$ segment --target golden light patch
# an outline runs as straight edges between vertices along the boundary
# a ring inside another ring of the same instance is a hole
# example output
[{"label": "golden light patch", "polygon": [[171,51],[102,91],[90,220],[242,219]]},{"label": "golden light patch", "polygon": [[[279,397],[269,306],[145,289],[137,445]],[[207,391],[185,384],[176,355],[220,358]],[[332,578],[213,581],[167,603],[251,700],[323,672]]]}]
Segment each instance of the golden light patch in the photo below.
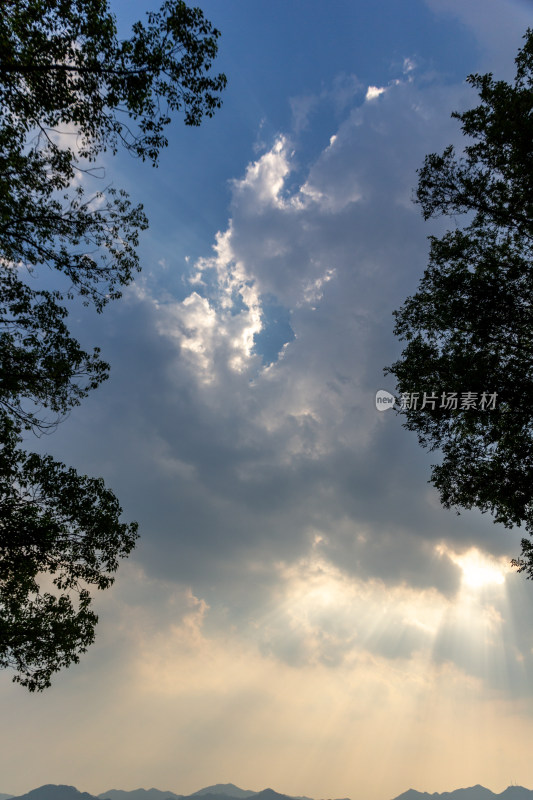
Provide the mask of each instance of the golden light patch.
[{"label": "golden light patch", "polygon": [[506,574],[511,571],[508,561],[504,559],[498,559],[480,551],[476,548],[472,548],[466,552],[458,554],[447,548],[438,548],[445,552],[452,561],[459,566],[462,572],[462,586],[472,589],[481,589],[485,587],[503,585],[505,581]]}]

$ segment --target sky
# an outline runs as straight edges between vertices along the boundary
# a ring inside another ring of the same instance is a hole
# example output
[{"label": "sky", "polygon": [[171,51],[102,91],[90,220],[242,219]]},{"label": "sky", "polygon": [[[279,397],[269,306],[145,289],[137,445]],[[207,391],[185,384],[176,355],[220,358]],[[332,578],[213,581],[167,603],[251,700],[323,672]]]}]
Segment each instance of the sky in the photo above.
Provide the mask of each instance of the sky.
[{"label": "sky", "polygon": [[[489,72],[510,81],[522,37],[533,20],[533,2],[513,0],[206,0],[201,8],[222,33],[216,67],[229,77],[222,110],[196,130],[175,119],[158,170],[123,155],[105,159],[106,179],[143,202],[151,224],[139,247],[143,271],[124,295],[101,315],[75,309],[70,326],[85,346],[100,345],[112,377],[65,420],[53,435],[31,443],[84,473],[102,476],[120,499],[125,520],[138,520],[141,536],[133,555],[121,564],[114,587],[97,595],[98,638],[79,664],[57,675],[49,691],[33,695],[0,674],[0,792],[20,794],[45,783],[71,784],[90,793],[151,786],[186,794],[216,781],[310,797],[389,800],[410,787],[433,793],[481,783],[497,793],[513,782],[533,789],[530,745],[533,733],[533,584],[508,568],[522,537],[476,512],[445,511],[427,478],[439,454],[425,452],[394,412],[376,410],[376,391],[394,392],[394,380],[382,373],[402,352],[393,334],[393,311],[415,290],[427,262],[429,235],[444,231],[443,220],[425,223],[411,198],[423,157],[463,138],[451,112],[475,106],[476,96],[464,80],[470,72]],[[121,30],[157,3],[146,0],[115,0]]]}]

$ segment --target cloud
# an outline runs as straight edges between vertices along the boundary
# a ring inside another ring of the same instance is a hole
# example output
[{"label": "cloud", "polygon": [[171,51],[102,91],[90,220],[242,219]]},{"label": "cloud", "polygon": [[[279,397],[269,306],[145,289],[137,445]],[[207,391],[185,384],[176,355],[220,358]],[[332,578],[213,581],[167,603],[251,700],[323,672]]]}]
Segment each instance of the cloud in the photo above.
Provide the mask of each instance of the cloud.
[{"label": "cloud", "polygon": [[[233,181],[230,218],[215,238],[211,253],[193,263],[178,297],[159,291],[149,275],[113,313],[106,355],[114,365],[113,379],[75,421],[77,453],[83,452],[85,472],[102,472],[102,463],[115,464],[106,476],[131,516],[140,522],[142,538],[134,558],[147,578],[191,604],[177,623],[140,643],[148,663],[170,660],[174,648],[200,648],[191,659],[204,658],[223,631],[235,630],[248,653],[295,668],[341,670],[364,661],[448,664],[510,696],[524,691],[479,669],[481,651],[498,652],[498,620],[508,620],[517,599],[512,593],[492,602],[479,597],[474,605],[493,639],[478,638],[466,656],[467,633],[461,633],[462,573],[459,559],[470,547],[508,559],[517,552],[517,535],[507,534],[477,513],[456,516],[443,510],[427,481],[432,460],[393,415],[375,411],[375,391],[384,385],[382,368],[393,361],[399,349],[392,335],[392,312],[415,287],[427,261],[427,228],[409,198],[423,156],[461,138],[449,111],[469,101],[470,89],[414,80],[410,75],[391,83],[378,102],[356,103],[321,152],[302,171],[295,142],[282,134]],[[255,347],[274,306],[287,316],[286,338],[266,361]],[[514,645],[518,657],[528,664],[532,627],[528,624]],[[74,429],[66,426],[56,434],[64,442]],[[92,434],[95,427],[104,432],[97,445]]]},{"label": "cloud", "polygon": [[387,90],[383,87],[369,86],[365,96],[365,100],[368,101],[372,100],[378,97]]},{"label": "cloud", "polygon": [[531,26],[531,7],[528,0],[503,0],[507,13],[502,17],[502,0],[472,0],[468,3],[463,3],[459,0],[424,0],[435,14],[454,18],[471,30],[481,47],[481,60],[480,71],[492,71],[504,80],[513,80],[515,71],[514,61],[510,54],[514,54],[523,43],[522,38],[527,28]]},{"label": "cloud", "polygon": [[[529,764],[527,704],[512,706],[482,691],[484,682],[447,662],[433,664],[425,647],[439,621],[454,609],[437,593],[389,592],[382,586],[355,587],[324,563],[310,560],[279,569],[283,585],[289,590],[282,612],[291,617],[294,635],[274,641],[277,606],[257,622],[256,631],[273,635],[261,650],[235,626],[208,631],[212,609],[200,598],[128,566],[102,607],[108,610],[101,635],[80,666],[62,674],[54,690],[38,697],[16,692],[5,680],[0,686],[3,712],[10,717],[9,741],[24,741],[25,747],[13,751],[10,759],[25,782],[30,762],[34,785],[64,781],[96,794],[112,787],[130,789],[155,785],[186,794],[214,781],[232,779],[255,790],[269,785],[291,794],[354,796],[356,785],[370,797],[395,796],[402,785],[414,784],[445,790],[450,781],[450,758],[466,752],[468,757],[454,761],[454,781],[471,785],[482,769],[485,782],[498,785],[502,761],[522,771]],[[41,737],[28,737],[27,717],[55,743],[48,752]],[[366,636],[366,643],[348,657],[344,641]],[[314,661],[294,659],[297,647],[311,648]],[[493,613],[481,608],[486,629],[499,622]],[[395,658],[389,647],[401,646],[402,659]],[[408,761],[412,749],[425,757]],[[303,626],[308,634],[304,641],[298,633]],[[321,616],[328,624],[322,632]]]},{"label": "cloud", "polygon": [[[58,675],[49,694],[28,696],[2,675],[0,695],[6,719],[4,756],[15,777],[1,791],[23,792],[45,782],[70,783],[90,792],[153,785],[184,793],[224,780],[259,790],[267,785],[294,795],[389,798],[408,786],[441,791],[481,781],[495,789],[530,773],[532,644],[531,585],[505,567],[519,549],[520,531],[505,531],[482,514],[445,511],[427,480],[437,454],[426,454],[393,413],[375,409],[376,389],[395,390],[381,370],[396,359],[401,348],[392,335],[392,311],[414,292],[427,261],[427,234],[441,232],[445,220],[426,225],[410,199],[424,155],[461,142],[460,128],[449,112],[474,105],[472,89],[424,71],[424,59],[395,54],[397,75],[340,76],[331,88],[291,99],[292,127],[260,145],[228,186],[232,203],[199,258],[186,262],[172,250],[184,228],[177,223],[160,247],[154,235],[141,280],[100,318],[81,308],[74,321],[82,343],[99,344],[112,366],[111,378],[49,438],[31,443],[91,475],[102,475],[120,499],[126,520],[138,519],[142,536],[129,561],[120,565],[116,586],[96,597],[97,639],[80,664]],[[504,25],[494,3],[461,5],[448,0],[427,0],[435,12],[461,18],[476,34],[482,56],[512,66],[521,13]],[[199,208],[184,191],[180,215],[192,220]],[[387,89],[364,102],[368,86]],[[50,749],[28,729],[45,732]]]}]

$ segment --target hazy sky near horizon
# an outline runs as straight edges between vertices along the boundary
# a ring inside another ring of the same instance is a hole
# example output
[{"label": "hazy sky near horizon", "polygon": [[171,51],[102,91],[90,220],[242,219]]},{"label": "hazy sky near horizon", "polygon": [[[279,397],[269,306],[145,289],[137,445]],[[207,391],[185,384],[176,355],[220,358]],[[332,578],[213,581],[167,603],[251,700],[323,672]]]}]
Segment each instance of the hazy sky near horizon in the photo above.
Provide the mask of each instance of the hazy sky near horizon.
[{"label": "hazy sky near horizon", "polygon": [[[198,130],[185,129],[177,118],[157,171],[123,156],[105,162],[106,177],[144,203],[151,225],[140,246],[143,271],[130,290],[101,316],[77,311],[71,323],[86,346],[99,345],[112,366],[111,378],[50,436],[34,444],[89,475],[102,475],[121,500],[125,519],[138,519],[141,537],[133,556],[121,565],[114,588],[99,595],[97,641],[78,665],[58,675],[47,692],[32,696],[1,673],[0,792],[20,794],[45,783],[66,783],[88,792],[153,786],[185,794],[217,781],[299,795],[389,800],[409,787],[434,792],[480,783],[497,792],[514,782],[532,788],[533,688],[533,584],[508,570],[509,559],[519,552],[520,531],[508,532],[485,515],[444,511],[427,480],[435,456],[424,452],[392,412],[378,413],[374,400],[377,389],[395,389],[382,372],[401,352],[392,332],[392,313],[415,288],[426,264],[429,234],[442,231],[442,223],[424,223],[411,197],[424,155],[462,142],[458,124],[449,114],[476,104],[465,75],[481,71],[512,80],[516,53],[533,15],[531,0],[207,0],[200,6],[222,33],[217,67],[229,76],[223,108]],[[157,4],[149,0],[112,2],[123,27]]]}]

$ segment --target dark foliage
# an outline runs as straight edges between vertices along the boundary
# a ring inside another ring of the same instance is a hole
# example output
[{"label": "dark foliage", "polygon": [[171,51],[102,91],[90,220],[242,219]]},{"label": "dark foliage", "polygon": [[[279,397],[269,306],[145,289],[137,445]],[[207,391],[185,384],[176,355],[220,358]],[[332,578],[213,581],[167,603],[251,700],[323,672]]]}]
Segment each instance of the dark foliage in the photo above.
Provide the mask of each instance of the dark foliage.
[{"label": "dark foliage", "polygon": [[[119,502],[100,479],[87,478],[45,456],[26,453],[19,448],[22,430],[47,431],[108,376],[109,366],[101,359],[98,348],[86,353],[68,330],[68,302],[79,296],[99,312],[130,283],[139,267],[137,248],[140,231],[148,225],[141,205],[133,205],[125,191],[109,187],[96,193],[86,193],[86,175],[93,172],[98,154],[124,149],[155,166],[161,149],[167,145],[165,130],[174,112],[181,112],[187,125],[197,126],[220,107],[226,76],[210,74],[219,35],[199,10],[177,0],[166,0],[160,11],[133,25],[132,37],[120,42],[107,0],[3,0],[0,19],[0,444],[0,666],[13,666],[17,672],[14,680],[35,691],[49,686],[52,673],[77,660],[93,640],[97,618],[91,609],[91,587],[104,589],[111,585],[119,560],[134,548],[137,525],[121,523]],[[51,291],[49,270],[62,273]]]},{"label": "dark foliage", "polygon": [[[495,80],[491,74],[469,76],[468,81],[479,93],[481,105],[462,113],[454,113],[468,142],[460,156],[450,145],[442,155],[428,154],[420,171],[417,197],[425,219],[442,215],[463,218],[465,223],[439,237],[431,236],[429,262],[416,294],[396,313],[396,334],[407,343],[400,359],[386,370],[396,376],[398,392],[441,396],[441,392],[474,393],[477,397],[477,408],[447,408],[445,402],[402,409],[407,429],[416,431],[422,446],[442,451],[442,463],[432,466],[431,481],[437,488],[445,508],[479,508],[507,527],[524,525],[528,535],[533,535],[533,54],[533,32],[529,30],[516,60],[517,69],[514,84]],[[533,578],[533,544],[523,538],[521,556],[512,563]],[[482,401],[483,395],[498,394],[494,407]]]}]

